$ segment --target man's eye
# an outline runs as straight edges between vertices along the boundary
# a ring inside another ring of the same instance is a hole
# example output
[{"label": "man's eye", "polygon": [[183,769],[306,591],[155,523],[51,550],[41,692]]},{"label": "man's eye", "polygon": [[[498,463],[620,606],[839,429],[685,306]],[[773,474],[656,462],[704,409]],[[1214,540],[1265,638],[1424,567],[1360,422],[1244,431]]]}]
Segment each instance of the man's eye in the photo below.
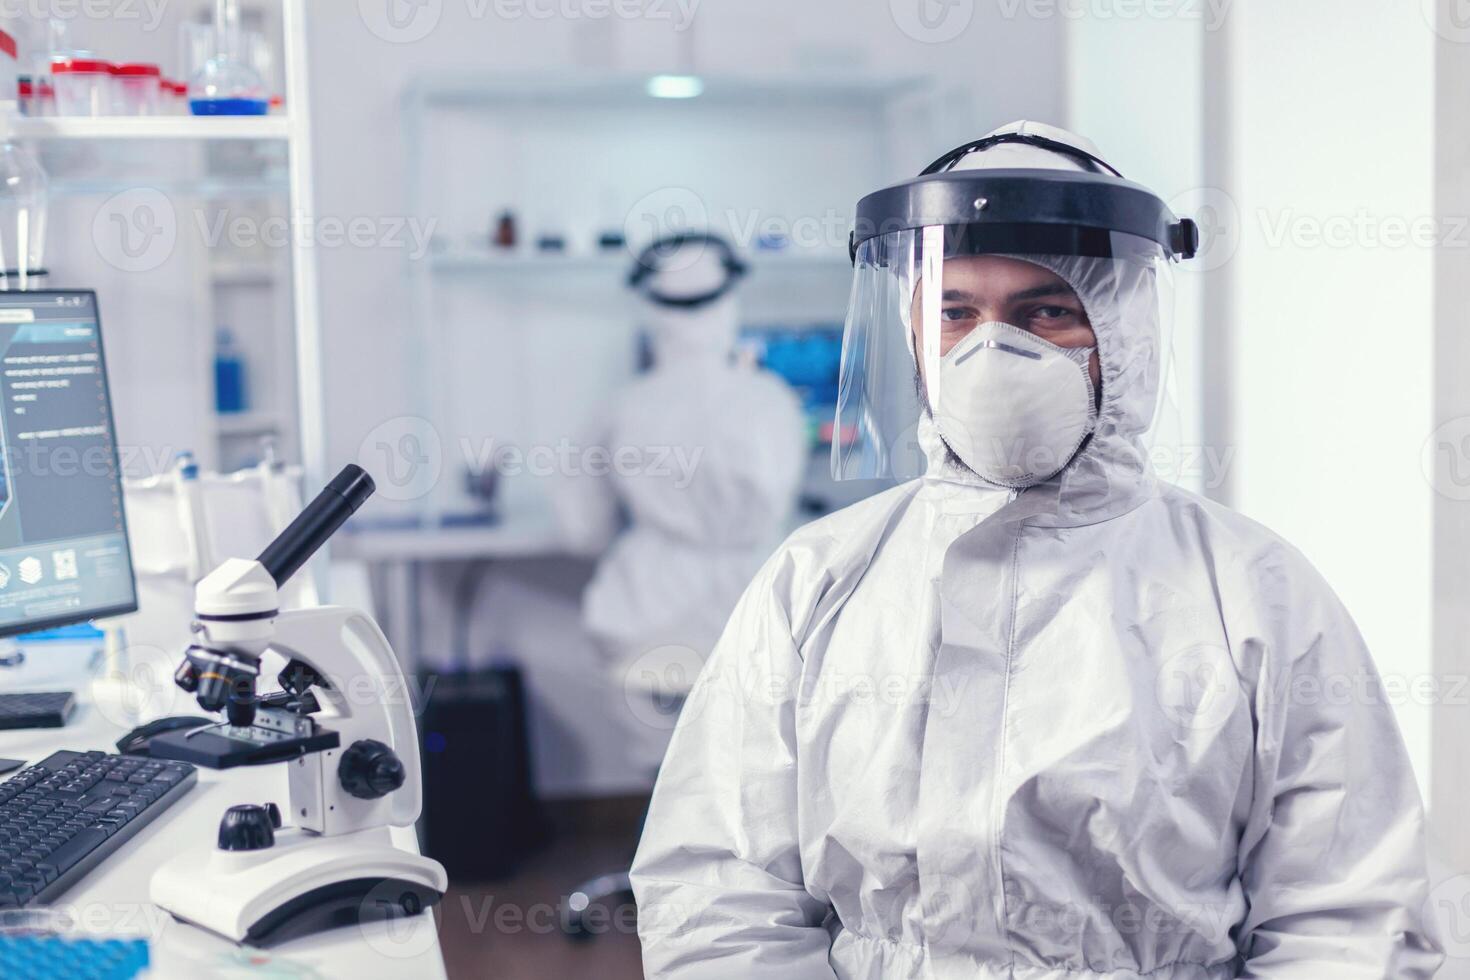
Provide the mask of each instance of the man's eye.
[{"label": "man's eye", "polygon": [[1075,311],[1065,307],[1051,305],[1034,308],[1031,314],[1033,318],[1050,320],[1067,318],[1076,316]]},{"label": "man's eye", "polygon": [[977,315],[975,311],[969,308],[959,307],[950,307],[942,310],[941,315],[941,319],[947,322],[958,322],[975,319]]}]

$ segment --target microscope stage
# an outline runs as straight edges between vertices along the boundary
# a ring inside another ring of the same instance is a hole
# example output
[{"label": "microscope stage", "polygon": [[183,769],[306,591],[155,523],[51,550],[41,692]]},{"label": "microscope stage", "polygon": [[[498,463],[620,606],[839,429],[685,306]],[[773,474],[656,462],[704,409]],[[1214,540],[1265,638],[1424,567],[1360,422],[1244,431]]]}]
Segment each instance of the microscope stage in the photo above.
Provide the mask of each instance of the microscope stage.
[{"label": "microscope stage", "polygon": [[312,724],[308,733],[298,734],[258,725],[234,726],[222,723],[192,730],[169,732],[156,736],[149,741],[149,754],[153,757],[187,762],[213,769],[225,769],[246,765],[256,765],[291,759],[308,754],[338,747],[341,741],[337,732]]}]

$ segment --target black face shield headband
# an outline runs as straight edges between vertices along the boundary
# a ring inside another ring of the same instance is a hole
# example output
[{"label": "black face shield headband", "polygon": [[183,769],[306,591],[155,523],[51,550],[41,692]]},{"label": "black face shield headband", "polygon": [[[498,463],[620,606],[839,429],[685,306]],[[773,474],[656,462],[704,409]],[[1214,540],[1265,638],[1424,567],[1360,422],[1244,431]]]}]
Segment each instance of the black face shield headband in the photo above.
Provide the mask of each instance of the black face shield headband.
[{"label": "black face shield headband", "polygon": [[[945,256],[990,253],[1072,255],[1111,257],[1115,232],[1157,243],[1170,258],[1187,259],[1196,255],[1200,236],[1193,220],[1177,218],[1162,200],[1144,187],[1107,173],[1033,169],[1007,169],[928,172],[918,178],[866,195],[858,204],[854,229],[850,238],[850,255],[855,262],[858,247],[865,241],[895,232],[938,226],[945,228]],[[930,166],[948,165],[971,150],[960,147]],[[1068,147],[1072,154],[1094,159]],[[1032,144],[1041,138],[1021,140]]]},{"label": "black face shield headband", "polygon": [[[680,233],[656,240],[644,248],[637,258],[633,269],[628,276],[627,285],[658,305],[672,308],[690,310],[702,307],[717,300],[732,290],[748,271],[746,264],[740,260],[730,243],[720,236],[709,233]],[[713,248],[719,252],[726,277],[721,285],[708,292],[691,296],[669,296],[658,292],[649,285],[651,278],[661,270],[661,260],[691,245]]]}]

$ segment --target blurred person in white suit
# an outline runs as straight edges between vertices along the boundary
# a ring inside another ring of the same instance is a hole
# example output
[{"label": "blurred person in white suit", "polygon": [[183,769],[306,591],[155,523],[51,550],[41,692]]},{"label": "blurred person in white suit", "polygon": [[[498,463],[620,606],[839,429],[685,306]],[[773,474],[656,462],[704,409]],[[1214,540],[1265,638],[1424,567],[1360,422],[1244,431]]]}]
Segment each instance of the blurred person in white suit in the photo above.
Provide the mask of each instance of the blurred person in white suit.
[{"label": "blurred person in white suit", "polygon": [[795,393],[779,377],[733,358],[740,324],[737,288],[748,270],[727,241],[709,233],[684,233],[658,239],[639,254],[627,284],[639,294],[653,358],[652,369],[622,389],[600,422],[592,444],[609,450],[607,475],[573,480],[557,502],[564,533],[584,551],[606,549],[583,598],[583,624],[608,659],[614,712],[625,722],[622,733],[633,765],[652,775],[660,763],[681,704],[746,585],[790,528],[808,452],[804,415]]}]

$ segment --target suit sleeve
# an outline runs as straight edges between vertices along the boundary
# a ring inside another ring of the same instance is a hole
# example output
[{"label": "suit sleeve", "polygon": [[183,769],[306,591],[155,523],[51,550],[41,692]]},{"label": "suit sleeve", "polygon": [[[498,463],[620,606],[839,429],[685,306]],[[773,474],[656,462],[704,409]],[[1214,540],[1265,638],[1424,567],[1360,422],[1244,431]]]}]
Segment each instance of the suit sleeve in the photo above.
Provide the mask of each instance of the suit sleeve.
[{"label": "suit sleeve", "polygon": [[[550,482],[548,495],[563,544],[575,555],[598,555],[607,549],[621,528],[622,518],[619,499],[612,480],[604,469],[592,466],[589,460],[587,471],[562,474]],[[596,424],[587,427],[583,444],[592,452],[611,454],[617,447],[611,445],[612,434],[608,425]]]},{"label": "suit sleeve", "polygon": [[1270,596],[1275,649],[1264,650],[1264,680],[1256,694],[1257,754],[1254,801],[1241,844],[1241,878],[1250,908],[1238,943],[1244,960],[1241,977],[1262,980],[1328,976],[1342,980],[1428,980],[1442,961],[1436,928],[1426,908],[1428,884],[1424,813],[1414,776],[1392,705],[1358,630],[1333,593],[1304,559],[1294,556],[1286,566],[1259,570],[1262,594]]},{"label": "suit sleeve", "polygon": [[726,980],[731,977],[831,980],[830,937],[823,925],[830,908],[804,887],[798,842],[795,722],[795,697],[801,669],[787,610],[776,594],[782,560],[779,555],[768,563],[742,598],[685,705],[661,771],[632,873],[646,975],[661,980]]}]

